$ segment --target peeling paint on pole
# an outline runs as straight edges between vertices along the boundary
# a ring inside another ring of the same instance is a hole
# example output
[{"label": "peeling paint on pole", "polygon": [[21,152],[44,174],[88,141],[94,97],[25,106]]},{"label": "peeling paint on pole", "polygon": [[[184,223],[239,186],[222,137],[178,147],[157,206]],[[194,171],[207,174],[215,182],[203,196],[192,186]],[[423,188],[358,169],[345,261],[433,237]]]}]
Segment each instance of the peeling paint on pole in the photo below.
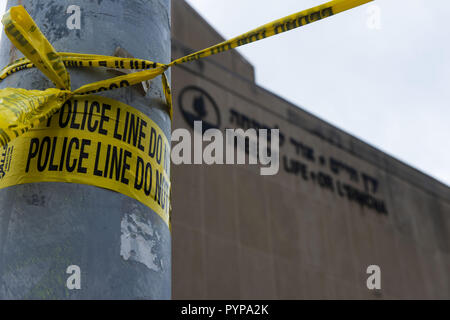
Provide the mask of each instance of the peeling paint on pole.
[{"label": "peeling paint on pole", "polygon": [[[0,299],[171,299],[171,238],[169,229],[160,217],[146,206],[124,195],[92,186],[66,183],[33,183],[0,190]],[[170,63],[170,0],[101,0],[95,1],[57,0],[8,0],[7,8],[20,4],[25,7],[57,51],[114,55],[116,48],[121,47],[135,57],[166,63]],[[166,111],[161,83],[157,78],[151,85],[145,97],[138,88],[127,88],[106,92],[101,95],[124,102],[149,116],[164,132],[170,140],[171,122]],[[42,90],[54,86],[36,68],[13,74],[1,83],[0,88],[11,87]],[[69,70],[72,77],[73,88],[113,76],[107,70],[91,69]],[[7,38],[3,36],[0,48],[0,68],[22,55],[12,47]],[[65,284],[69,275],[65,272],[70,265],[80,266],[81,276],[81,290],[69,290]],[[81,17],[80,29],[67,27],[67,19],[72,15],[66,11],[70,5],[79,5]]]},{"label": "peeling paint on pole", "polygon": [[161,239],[159,233],[153,229],[152,223],[144,216],[140,214],[139,210],[135,210],[137,211],[123,216],[121,224],[121,255],[124,260],[130,260],[142,263],[151,270],[158,272],[164,268],[163,259],[159,254],[161,250],[158,249],[157,246]]}]

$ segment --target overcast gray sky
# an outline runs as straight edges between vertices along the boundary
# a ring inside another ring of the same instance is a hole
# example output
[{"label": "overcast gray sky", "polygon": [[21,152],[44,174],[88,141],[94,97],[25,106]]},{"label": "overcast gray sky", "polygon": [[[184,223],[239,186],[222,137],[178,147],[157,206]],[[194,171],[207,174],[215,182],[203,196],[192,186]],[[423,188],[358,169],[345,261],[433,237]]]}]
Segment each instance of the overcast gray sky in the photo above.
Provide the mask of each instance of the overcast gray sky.
[{"label": "overcast gray sky", "polygon": [[[322,21],[237,49],[255,66],[258,84],[399,159],[450,185],[450,0],[378,0],[363,6]],[[229,38],[271,21],[325,2],[324,0],[187,0],[224,37]],[[375,9],[368,9],[375,4],[380,10],[380,29],[370,29],[367,23]]]},{"label": "overcast gray sky", "polygon": [[[237,49],[255,66],[258,84],[401,160],[450,185],[450,22],[450,0],[379,0],[323,21]],[[321,0],[187,0],[224,37],[228,38],[238,35],[265,23],[322,3],[327,1]],[[375,10],[371,5],[376,5],[380,10],[380,29],[368,28],[368,21]],[[0,11],[2,11],[6,0],[0,0]]]}]

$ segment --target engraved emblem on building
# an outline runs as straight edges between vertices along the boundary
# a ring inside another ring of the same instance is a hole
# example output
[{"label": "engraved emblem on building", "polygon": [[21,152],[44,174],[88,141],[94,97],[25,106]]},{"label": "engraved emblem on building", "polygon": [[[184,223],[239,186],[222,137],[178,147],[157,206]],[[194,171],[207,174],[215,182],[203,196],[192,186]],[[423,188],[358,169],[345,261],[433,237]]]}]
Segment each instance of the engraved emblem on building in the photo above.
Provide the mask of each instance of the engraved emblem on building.
[{"label": "engraved emblem on building", "polygon": [[202,121],[203,131],[214,128],[220,129],[221,123],[221,118],[218,106],[212,97],[204,90],[195,86],[188,86],[182,90],[179,96],[179,107],[185,120],[192,129],[195,121]]}]

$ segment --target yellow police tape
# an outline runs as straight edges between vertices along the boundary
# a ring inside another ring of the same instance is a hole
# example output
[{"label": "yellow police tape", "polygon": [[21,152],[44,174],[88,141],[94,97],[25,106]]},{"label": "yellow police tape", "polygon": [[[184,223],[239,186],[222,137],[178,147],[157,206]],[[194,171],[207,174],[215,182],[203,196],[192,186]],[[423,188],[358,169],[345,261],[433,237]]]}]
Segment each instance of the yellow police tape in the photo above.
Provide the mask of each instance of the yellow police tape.
[{"label": "yellow police tape", "polygon": [[[165,64],[139,59],[76,53],[66,53],[56,52],[24,8],[20,6],[12,7],[2,19],[7,36],[25,57],[11,63],[0,72],[0,82],[13,73],[26,69],[36,67],[58,87],[42,91],[8,88],[0,90],[0,148],[0,188],[25,183],[45,181],[73,182],[93,185],[120,192],[146,204],[156,212],[169,224],[170,196],[170,144],[161,130],[152,120],[125,104],[91,94],[134,85],[160,76],[170,118],[173,114],[171,91],[165,71],[173,66],[200,59],[279,34],[326,18],[374,0],[334,0],[275,21],[229,40]],[[86,85],[72,91],[69,73],[66,68],[79,68],[98,67],[143,70]]]},{"label": "yellow police tape", "polygon": [[335,0],[326,3],[274,21],[234,38],[197,52],[178,59],[169,64],[169,66],[177,65],[187,62],[196,60],[229,50],[279,34],[283,33],[302,26],[330,17],[334,15],[372,1],[374,0]]},{"label": "yellow police tape", "polygon": [[148,117],[132,107],[112,99],[90,95],[74,97],[64,103],[55,114],[28,132],[15,139],[0,149],[0,188],[35,182],[68,182],[92,185],[115,191],[136,199],[151,208],[169,225],[170,159],[170,142],[161,129]]}]

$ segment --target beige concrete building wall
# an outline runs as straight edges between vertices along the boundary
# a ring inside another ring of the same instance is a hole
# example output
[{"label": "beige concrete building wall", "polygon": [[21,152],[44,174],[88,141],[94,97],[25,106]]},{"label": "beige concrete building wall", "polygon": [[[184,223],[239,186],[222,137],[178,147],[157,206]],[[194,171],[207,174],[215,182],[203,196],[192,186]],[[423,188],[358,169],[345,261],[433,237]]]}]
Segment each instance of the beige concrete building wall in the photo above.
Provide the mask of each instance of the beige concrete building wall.
[{"label": "beige concrete building wall", "polygon": [[[220,128],[279,128],[281,133],[280,170],[276,176],[259,176],[259,166],[237,165],[172,165],[173,293],[173,299],[259,299],[348,298],[367,299],[426,298],[450,298],[450,191],[448,187],[255,85],[253,66],[235,51],[172,69],[174,100],[174,128],[187,128],[192,131],[192,119],[198,119]],[[223,40],[199,15],[182,0],[173,0],[173,58],[179,57]],[[382,290],[370,291],[366,286],[368,265],[380,265]],[[205,113],[198,112],[196,105],[202,107]]]}]

